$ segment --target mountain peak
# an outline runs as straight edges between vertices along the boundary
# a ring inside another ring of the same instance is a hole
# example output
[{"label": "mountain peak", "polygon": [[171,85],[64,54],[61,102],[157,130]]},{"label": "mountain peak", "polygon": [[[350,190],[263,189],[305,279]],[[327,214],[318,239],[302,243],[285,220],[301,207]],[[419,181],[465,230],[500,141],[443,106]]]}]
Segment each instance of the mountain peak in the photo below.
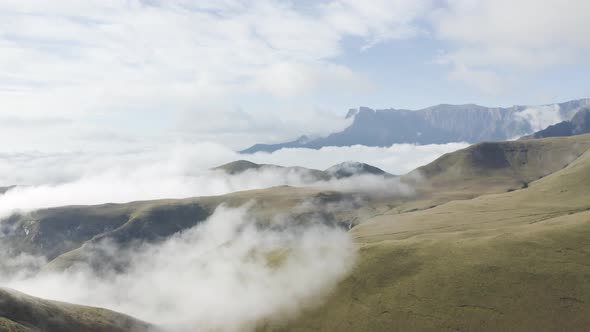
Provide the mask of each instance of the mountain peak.
[{"label": "mountain peak", "polygon": [[241,173],[251,169],[258,169],[264,165],[254,163],[250,161],[246,160],[238,160],[213,168],[213,170],[221,170],[229,174],[233,175]]},{"label": "mountain peak", "polygon": [[348,161],[335,165],[325,170],[325,172],[336,178],[344,178],[353,176],[357,175],[368,174],[376,175],[391,176],[392,175],[374,166],[367,164],[359,162],[353,161]]}]

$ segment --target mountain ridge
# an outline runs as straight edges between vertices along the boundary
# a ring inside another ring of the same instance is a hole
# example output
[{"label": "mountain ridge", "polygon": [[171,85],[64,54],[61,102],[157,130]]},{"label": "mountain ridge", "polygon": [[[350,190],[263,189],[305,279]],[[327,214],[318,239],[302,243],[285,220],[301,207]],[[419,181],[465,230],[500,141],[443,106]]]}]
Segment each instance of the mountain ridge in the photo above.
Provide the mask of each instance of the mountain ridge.
[{"label": "mountain ridge", "polygon": [[309,140],[307,137],[284,143],[270,144],[257,144],[239,152],[245,154],[260,152],[272,152],[285,148],[302,148],[319,149],[326,146],[344,146],[359,145],[384,147],[402,143],[417,144],[443,144],[453,142],[479,143],[485,141],[502,141],[529,134],[541,128],[535,128],[546,122],[545,126],[564,120],[570,120],[579,109],[590,104],[590,98],[585,98],[559,103],[534,106],[517,105],[509,107],[487,107],[474,104],[453,105],[449,104],[440,104],[417,110],[395,109],[380,109],[376,110],[366,107],[349,110],[345,118],[353,118],[352,124],[343,130],[324,137]]}]

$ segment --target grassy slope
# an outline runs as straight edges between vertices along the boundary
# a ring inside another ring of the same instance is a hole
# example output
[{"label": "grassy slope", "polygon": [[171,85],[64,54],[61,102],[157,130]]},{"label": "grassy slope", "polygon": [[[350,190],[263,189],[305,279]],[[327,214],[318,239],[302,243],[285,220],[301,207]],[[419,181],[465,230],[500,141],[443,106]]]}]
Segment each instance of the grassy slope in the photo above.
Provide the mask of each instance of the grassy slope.
[{"label": "grassy slope", "polygon": [[402,178],[406,182],[414,185],[417,189],[417,196],[410,199],[391,202],[392,212],[399,213],[428,208],[440,205],[453,200],[469,199],[485,194],[505,192],[520,189],[527,186],[531,182],[562,169],[590,148],[590,134],[566,138],[554,138],[526,141],[513,141],[476,144],[465,149],[443,155],[430,164],[420,167]]},{"label": "grassy slope", "polygon": [[[236,206],[251,200],[258,200],[255,212],[264,217],[290,210],[305,199],[313,199],[321,196],[321,190],[285,187],[277,187],[213,197],[201,197],[176,200],[161,200],[91,206],[72,206],[40,210],[27,215],[13,218],[10,223],[15,231],[14,236],[3,239],[15,250],[42,254],[51,260],[61,256],[52,266],[62,268],[70,265],[82,245],[88,241],[95,242],[108,237],[120,243],[130,242],[134,240],[157,240],[193,226],[208,217],[217,206],[223,202]],[[427,208],[438,205],[453,199],[474,197],[484,193],[505,191],[559,169],[590,146],[590,135],[564,139],[552,139],[524,142],[483,143],[442,157],[430,164],[417,170],[426,181],[418,182],[418,197],[400,198],[394,199],[387,197],[372,200],[371,204],[361,213],[346,211],[337,216],[340,220],[355,223],[366,215],[402,212]],[[242,161],[227,165],[241,165]],[[412,174],[405,179],[413,179]]]},{"label": "grassy slope", "polygon": [[[158,241],[182,230],[188,229],[205,220],[212,214],[216,207],[223,203],[233,207],[241,206],[249,202],[254,202],[250,212],[259,218],[260,222],[267,222],[276,215],[282,213],[290,213],[294,218],[303,217],[310,214],[321,215],[326,221],[345,224],[352,223],[357,215],[363,212],[352,205],[348,208],[328,213],[317,208],[332,201],[353,200],[353,194],[342,194],[334,192],[326,192],[314,189],[298,188],[284,186],[258,190],[244,191],[221,196],[191,198],[179,200],[162,200],[115,205],[108,211],[119,211],[119,215],[125,220],[115,228],[109,228],[90,237],[82,237],[75,241],[75,246],[68,250],[64,250],[43,269],[48,270],[63,270],[79,262],[88,262],[90,257],[99,257],[91,245],[107,238],[115,241],[122,245],[136,241]],[[94,211],[105,209],[105,206],[87,206],[85,207],[75,207],[78,217],[62,220],[57,218],[53,219],[54,224],[68,223],[72,220],[83,221]],[[295,208],[305,201],[317,203],[304,210]],[[64,208],[50,209],[55,214],[61,215]],[[106,256],[103,260],[110,260]]]},{"label": "grassy slope", "polygon": [[529,188],[506,193],[481,196],[473,200],[455,201],[430,209],[409,213],[379,215],[357,227],[352,232],[361,247],[359,263],[353,272],[326,301],[324,305],[308,312],[285,329],[295,331],[312,330],[335,331],[551,331],[585,331],[590,324],[590,185],[590,150],[565,169],[530,184]]},{"label": "grassy slope", "polygon": [[[427,182],[422,181],[418,198],[427,205],[438,199],[438,207],[404,213],[413,202],[396,202],[382,198],[369,209],[373,216],[352,231],[361,248],[360,260],[353,274],[344,281],[324,306],[308,312],[285,329],[300,330],[348,330],[352,331],[395,330],[500,330],[518,327],[522,330],[580,330],[590,322],[584,313],[590,311],[589,284],[590,212],[585,211],[590,208],[590,152],[559,172],[546,176],[568,164],[590,146],[590,135],[573,138],[482,144],[445,156],[420,170]],[[341,194],[298,188],[279,187],[268,189],[236,193],[220,197],[138,202],[121,205],[110,204],[92,207],[68,207],[40,211],[35,222],[43,230],[85,229],[90,224],[92,231],[78,239],[78,244],[108,236],[123,240],[166,235],[198,222],[193,210],[202,211],[205,218],[221,201],[236,206],[253,199],[259,201],[254,212],[263,217],[290,210],[305,199],[316,199],[320,205],[341,200]],[[75,251],[59,257],[54,263],[66,267],[77,259]],[[526,189],[505,192],[524,181],[529,182],[544,176]],[[490,192],[504,192],[473,199],[447,202],[454,198],[469,198]],[[10,324],[17,330],[19,323],[0,318],[0,326]],[[339,218],[344,219],[358,216],[345,210]]]},{"label": "grassy slope", "polygon": [[54,301],[47,301],[10,290],[0,289],[0,331],[7,332],[41,331],[46,332],[124,332],[134,331],[141,332],[153,330],[152,326],[128,316],[99,308],[80,306]]}]

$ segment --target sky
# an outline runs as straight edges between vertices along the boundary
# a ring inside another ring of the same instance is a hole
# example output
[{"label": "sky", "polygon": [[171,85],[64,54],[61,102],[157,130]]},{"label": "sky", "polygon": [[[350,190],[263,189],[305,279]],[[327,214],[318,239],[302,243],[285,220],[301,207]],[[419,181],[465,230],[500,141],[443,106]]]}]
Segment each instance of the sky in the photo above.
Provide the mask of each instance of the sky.
[{"label": "sky", "polygon": [[255,143],[284,141],[304,134],[320,136],[345,128],[350,120],[343,119],[348,109],[357,107],[417,109],[441,103],[475,103],[488,106],[533,105],[590,97],[590,89],[584,81],[590,72],[590,36],[586,32],[586,15],[590,9],[590,1],[528,0],[436,0],[329,0],[325,1],[163,0],[0,0],[0,137],[4,143],[1,152],[44,151],[108,151],[174,144],[219,143],[238,150]]}]

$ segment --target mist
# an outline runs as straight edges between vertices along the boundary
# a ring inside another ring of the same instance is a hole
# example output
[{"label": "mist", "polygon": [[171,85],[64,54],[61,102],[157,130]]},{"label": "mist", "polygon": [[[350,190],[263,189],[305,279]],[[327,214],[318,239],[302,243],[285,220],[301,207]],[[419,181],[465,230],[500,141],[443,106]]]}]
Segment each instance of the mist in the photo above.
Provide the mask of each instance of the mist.
[{"label": "mist", "polygon": [[[351,270],[355,264],[356,248],[345,226],[326,219],[326,214],[356,210],[363,200],[352,202],[317,202],[308,199],[288,212],[273,216],[271,222],[258,220],[251,204],[236,208],[221,205],[207,220],[157,243],[144,242],[121,245],[105,240],[99,243],[86,243],[83,248],[92,254],[64,271],[52,271],[44,258],[21,253],[0,243],[0,284],[37,297],[111,309],[154,323],[168,331],[198,330],[203,331],[248,331],[257,327],[284,323],[305,309],[318,305]],[[356,146],[323,148],[319,150],[285,149],[270,153],[241,155],[219,144],[205,143],[196,145],[179,145],[166,149],[151,149],[105,153],[79,152],[47,153],[37,152],[0,155],[0,183],[19,185],[0,195],[0,221],[14,213],[67,205],[85,205],[157,199],[220,195],[240,191],[284,185],[376,195],[413,195],[413,189],[395,177],[365,174],[342,178],[317,178],[307,169],[267,167],[231,174],[211,168],[244,158],[257,163],[284,166],[300,166],[322,170],[345,161],[365,162],[394,174],[403,174],[446,153],[464,147],[463,143],[423,146],[405,144],[382,148]],[[0,227],[9,227],[9,223],[0,222]],[[308,214],[301,211],[323,211]],[[102,268],[96,270],[96,261]]]},{"label": "mist", "polygon": [[[342,228],[327,225],[320,220],[309,219],[299,223],[286,216],[275,217],[270,225],[262,226],[249,212],[251,204],[237,208],[220,207],[205,222],[156,244],[142,244],[123,249],[109,242],[100,243],[101,250],[116,253],[117,259],[127,264],[124,270],[105,268],[98,273],[85,264],[75,265],[64,272],[41,273],[34,276],[0,274],[1,284],[39,297],[75,303],[103,307],[129,314],[146,321],[155,323],[167,331],[248,331],[265,324],[275,325],[294,317],[302,310],[321,304],[323,298],[349,273],[355,262],[356,249],[348,233]],[[13,267],[18,262],[28,269],[29,258],[13,259]]]},{"label": "mist", "polygon": [[412,189],[400,185],[398,180],[365,175],[337,181],[318,182],[303,171],[270,168],[233,175],[210,171],[213,167],[240,159],[247,159],[257,163],[265,163],[283,166],[300,166],[323,169],[341,162],[351,160],[369,163],[394,174],[402,174],[433,160],[441,155],[465,147],[464,143],[454,143],[442,145],[417,146],[405,144],[395,145],[388,148],[379,148],[358,146],[348,147],[330,147],[317,150],[285,149],[272,153],[259,153],[252,155],[241,155],[219,144],[205,143],[197,145],[179,145],[166,150],[153,149],[102,154],[94,154],[87,152],[71,152],[47,154],[38,152],[0,155],[0,184],[21,185],[0,196],[0,218],[5,217],[13,212],[68,205],[83,205],[107,203],[122,203],[130,201],[201,196],[221,195],[237,191],[266,188],[281,185],[306,186],[338,190],[345,190],[389,194],[410,194]]}]

